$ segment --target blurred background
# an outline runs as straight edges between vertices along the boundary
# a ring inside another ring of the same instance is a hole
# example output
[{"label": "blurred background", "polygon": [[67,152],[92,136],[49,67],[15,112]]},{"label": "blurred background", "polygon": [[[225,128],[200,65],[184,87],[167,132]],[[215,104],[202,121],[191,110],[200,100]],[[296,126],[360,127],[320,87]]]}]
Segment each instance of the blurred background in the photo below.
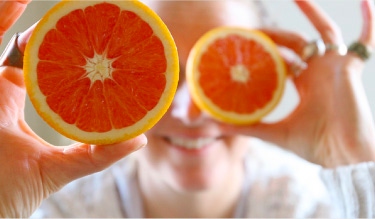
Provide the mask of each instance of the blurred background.
[{"label": "blurred background", "polygon": [[[337,23],[341,28],[345,42],[347,45],[357,39],[360,33],[362,25],[362,21],[359,0],[315,0]],[[320,37],[309,22],[294,4],[292,0],[262,0],[271,17],[276,21],[278,26],[287,29],[302,32],[313,40]],[[8,41],[14,33],[22,31],[26,29],[40,19],[56,2],[54,1],[39,1],[37,0],[30,3],[24,15],[17,21],[16,25],[9,30],[6,34],[2,45],[0,45],[0,51],[3,51]],[[35,111],[28,98],[26,101],[26,119],[32,129],[40,136],[47,141],[56,145],[66,145],[72,141],[60,135],[50,128],[38,115]],[[281,102],[277,108],[265,119],[271,122],[280,119],[287,115],[294,108],[298,102],[298,97],[291,82],[288,80],[285,93]],[[363,77],[363,81],[373,115],[375,115],[375,55],[367,63]],[[0,17],[6,16],[1,13]]]}]

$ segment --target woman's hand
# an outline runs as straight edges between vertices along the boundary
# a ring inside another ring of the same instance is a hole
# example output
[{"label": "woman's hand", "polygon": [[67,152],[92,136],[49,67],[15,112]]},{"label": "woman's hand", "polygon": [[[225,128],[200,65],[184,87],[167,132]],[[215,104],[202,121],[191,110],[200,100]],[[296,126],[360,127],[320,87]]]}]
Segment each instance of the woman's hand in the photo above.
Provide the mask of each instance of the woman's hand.
[{"label": "woman's hand", "polygon": [[[322,56],[314,56],[307,60],[307,67],[303,69],[292,79],[300,96],[300,103],[288,117],[274,124],[260,123],[245,127],[225,127],[230,131],[258,137],[274,143],[294,152],[307,160],[321,165],[325,167],[334,167],[368,161],[375,161],[375,129],[372,115],[361,80],[362,72],[365,63],[361,58],[352,52],[342,56],[335,50],[329,50]],[[343,43],[341,32],[334,22],[319,8],[311,1],[296,1],[296,3],[319,32],[324,43],[338,45]],[[375,47],[374,10],[373,2],[369,0],[362,0],[361,5],[363,21],[362,33],[358,41],[372,49]],[[277,43],[291,49],[297,54],[301,55],[304,47],[309,43],[304,37],[295,33],[278,30],[263,30]],[[288,60],[289,70],[294,65]]]},{"label": "woman's hand", "polygon": [[[146,144],[146,139],[144,135],[122,143],[105,146],[88,145],[79,143],[63,147],[56,147],[49,144],[40,138],[29,128],[24,119],[25,96],[26,92],[24,86],[22,69],[9,66],[0,66],[0,189],[0,217],[28,217],[40,204],[42,200],[58,190],[64,185],[75,179],[101,170]],[[6,32],[24,11],[29,1],[6,1],[0,1],[0,14],[8,16],[0,18],[0,41]],[[32,27],[18,37],[17,46],[22,53],[33,28]]]}]

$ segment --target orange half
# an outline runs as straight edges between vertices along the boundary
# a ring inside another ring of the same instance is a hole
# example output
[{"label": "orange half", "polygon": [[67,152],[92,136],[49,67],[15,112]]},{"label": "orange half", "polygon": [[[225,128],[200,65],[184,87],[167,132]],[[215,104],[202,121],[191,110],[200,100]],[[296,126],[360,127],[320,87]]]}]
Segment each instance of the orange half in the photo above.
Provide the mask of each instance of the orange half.
[{"label": "orange half", "polygon": [[250,124],[258,121],[274,109],[283,94],[286,77],[286,69],[285,64],[278,51],[276,44],[267,36],[260,31],[234,27],[219,27],[208,32],[200,38],[194,46],[189,55],[186,69],[188,85],[194,102],[202,109],[218,120],[228,123],[237,124]]},{"label": "orange half", "polygon": [[60,133],[74,140],[86,143],[97,144],[109,144],[132,138],[148,130],[164,115],[171,103],[177,88],[179,68],[177,50],[173,39],[169,31],[158,15],[146,6],[138,1],[114,1],[110,2],[90,1],[64,1],[55,5],[38,23],[27,45],[24,60],[24,71],[27,90],[30,99],[39,115],[52,127]]}]

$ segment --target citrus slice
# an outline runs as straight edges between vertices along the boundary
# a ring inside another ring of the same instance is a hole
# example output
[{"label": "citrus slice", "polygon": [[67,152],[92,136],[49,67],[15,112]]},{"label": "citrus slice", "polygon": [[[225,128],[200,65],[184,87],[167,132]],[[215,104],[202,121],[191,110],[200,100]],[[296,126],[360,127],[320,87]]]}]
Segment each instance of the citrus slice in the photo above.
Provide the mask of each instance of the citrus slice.
[{"label": "citrus slice", "polygon": [[276,45],[271,39],[260,31],[247,29],[236,27],[218,27],[204,34],[197,42],[192,49],[189,55],[186,68],[187,81],[193,100],[201,109],[209,113],[212,117],[224,122],[234,124],[249,124],[254,123],[260,120],[274,108],[280,100],[284,90],[286,75],[285,63],[279,53]]},{"label": "citrus slice", "polygon": [[24,60],[24,68],[25,80],[28,94],[33,105],[41,117],[54,129],[67,137],[80,142],[95,144],[109,144],[132,138],[148,130],[164,115],[171,103],[177,88],[179,70],[177,52],[174,41],[168,29],[156,13],[143,4],[137,1],[114,1],[110,2],[88,1],[63,1],[55,5],[38,23],[27,45]]}]

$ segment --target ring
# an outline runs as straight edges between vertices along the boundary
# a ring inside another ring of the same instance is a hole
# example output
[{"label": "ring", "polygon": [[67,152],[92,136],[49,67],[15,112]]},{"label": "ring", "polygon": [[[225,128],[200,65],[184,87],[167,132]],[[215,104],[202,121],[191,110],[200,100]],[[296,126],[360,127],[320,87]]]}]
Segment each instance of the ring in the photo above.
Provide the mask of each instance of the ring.
[{"label": "ring", "polygon": [[369,48],[365,45],[362,43],[358,42],[354,42],[349,46],[348,51],[348,52],[352,52],[359,56],[363,61],[365,61],[370,58],[371,54],[371,52]]},{"label": "ring", "polygon": [[304,47],[301,58],[302,58],[303,61],[306,61],[312,57],[318,55],[316,56],[320,56],[324,54],[326,50],[326,47],[324,43],[321,39],[319,39],[314,41],[313,41],[309,43]]},{"label": "ring", "polygon": [[327,43],[326,45],[325,43],[326,49],[326,51],[336,51],[338,54],[343,56],[347,54],[347,50],[348,50],[345,44],[341,44],[337,45],[338,44],[333,44]]},{"label": "ring", "polygon": [[17,33],[13,35],[13,36],[6,47],[4,51],[0,57],[0,67],[3,66],[10,66],[20,68],[22,69],[23,67],[23,54],[19,49],[17,43],[18,38],[20,34],[21,33]]}]

